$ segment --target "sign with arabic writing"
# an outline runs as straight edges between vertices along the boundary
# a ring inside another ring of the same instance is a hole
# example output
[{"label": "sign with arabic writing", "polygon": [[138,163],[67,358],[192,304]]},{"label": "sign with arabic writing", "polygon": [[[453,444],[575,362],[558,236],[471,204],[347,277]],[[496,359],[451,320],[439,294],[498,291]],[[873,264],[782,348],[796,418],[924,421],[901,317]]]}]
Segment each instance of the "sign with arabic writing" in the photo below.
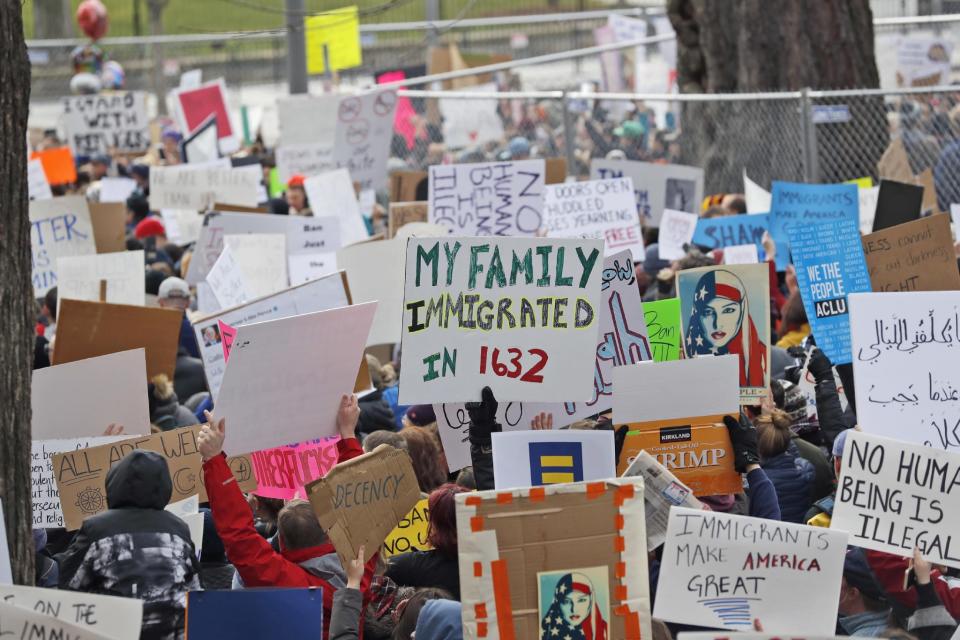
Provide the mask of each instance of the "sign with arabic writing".
[{"label": "sign with arabic writing", "polygon": [[850,294],[849,298],[854,375],[858,421],[865,432],[954,452],[960,451],[960,370],[956,365],[960,349],[960,291],[939,292],[879,293]]}]

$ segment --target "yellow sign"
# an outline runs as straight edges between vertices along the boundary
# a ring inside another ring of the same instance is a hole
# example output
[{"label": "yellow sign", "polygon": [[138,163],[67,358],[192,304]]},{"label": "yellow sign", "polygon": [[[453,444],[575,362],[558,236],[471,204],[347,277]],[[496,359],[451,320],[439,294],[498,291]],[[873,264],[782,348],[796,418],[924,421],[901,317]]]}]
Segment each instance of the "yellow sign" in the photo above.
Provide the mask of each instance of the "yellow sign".
[{"label": "yellow sign", "polygon": [[388,558],[392,556],[414,550],[428,550],[433,547],[427,542],[428,520],[428,499],[421,499],[386,538],[381,551],[383,557]]},{"label": "yellow sign", "polygon": [[362,58],[359,31],[359,18],[357,5],[324,12],[323,14],[306,18],[305,22],[308,74],[325,74],[324,53],[324,45],[326,45],[331,69],[334,71],[356,67],[362,65]]},{"label": "yellow sign", "polygon": [[858,178],[846,181],[845,180],[845,184],[853,184],[857,185],[861,189],[868,189],[873,186],[873,182],[871,177],[867,176],[867,177]]}]

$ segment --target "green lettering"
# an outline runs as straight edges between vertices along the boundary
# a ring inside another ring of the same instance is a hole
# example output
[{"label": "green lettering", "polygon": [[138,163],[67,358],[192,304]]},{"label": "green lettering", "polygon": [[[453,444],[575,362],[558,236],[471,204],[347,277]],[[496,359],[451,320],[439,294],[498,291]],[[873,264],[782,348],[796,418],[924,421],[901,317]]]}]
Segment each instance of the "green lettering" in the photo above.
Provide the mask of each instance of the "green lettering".
[{"label": "green lettering", "polygon": [[482,244],[470,247],[471,254],[469,266],[468,288],[472,289],[476,288],[477,275],[483,271],[483,265],[478,263],[478,257],[480,253],[489,252],[489,244]]},{"label": "green lettering", "polygon": [[424,251],[423,246],[418,244],[417,249],[415,280],[416,286],[421,286],[421,263],[427,266],[432,266],[432,279],[431,277],[432,286],[437,286],[438,280],[439,246],[439,242],[434,244],[432,248],[428,251]]},{"label": "green lettering", "polygon": [[506,287],[506,277],[500,255],[499,246],[495,245],[485,282],[485,288],[491,289],[495,280],[499,287]]}]

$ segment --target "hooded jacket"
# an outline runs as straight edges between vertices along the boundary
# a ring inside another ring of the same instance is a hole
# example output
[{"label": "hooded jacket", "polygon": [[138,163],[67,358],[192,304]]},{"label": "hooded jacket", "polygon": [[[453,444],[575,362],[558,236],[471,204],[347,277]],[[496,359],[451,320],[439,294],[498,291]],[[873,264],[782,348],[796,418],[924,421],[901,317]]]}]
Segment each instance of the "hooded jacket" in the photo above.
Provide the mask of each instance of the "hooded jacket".
[{"label": "hooded jacket", "polygon": [[806,523],[805,516],[813,501],[813,492],[815,480],[815,471],[813,465],[799,454],[793,442],[783,453],[764,460],[760,465],[774,486],[780,507],[782,522]]},{"label": "hooded jacket", "polygon": [[395,418],[392,408],[384,397],[382,390],[378,390],[361,397],[358,402],[360,411],[358,426],[359,432],[365,436],[375,431],[382,430],[395,431]]},{"label": "hooded jacket", "polygon": [[442,599],[435,599],[425,603],[418,616],[414,637],[418,640],[463,640],[463,631],[461,619],[462,615],[462,606],[460,602]]},{"label": "hooded jacket", "polygon": [[88,518],[69,547],[60,557],[59,588],[114,596],[138,598],[144,601],[141,639],[183,638],[186,591],[200,589],[199,566],[187,524],[175,515],[164,510],[172,495],[172,483],[166,460],[156,452],[137,450],[127,455],[111,468],[106,477],[107,511]]}]

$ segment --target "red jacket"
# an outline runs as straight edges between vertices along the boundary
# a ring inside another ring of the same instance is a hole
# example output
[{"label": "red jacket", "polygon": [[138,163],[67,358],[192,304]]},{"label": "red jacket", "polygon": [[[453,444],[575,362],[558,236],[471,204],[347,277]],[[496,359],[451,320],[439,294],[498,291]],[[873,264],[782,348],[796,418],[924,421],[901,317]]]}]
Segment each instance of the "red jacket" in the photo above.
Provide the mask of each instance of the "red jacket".
[{"label": "red jacket", "polygon": [[[870,567],[882,586],[891,596],[904,605],[914,610],[917,606],[917,594],[916,587],[911,587],[904,592],[903,587],[904,573],[908,566],[908,558],[878,551],[865,550],[866,557]],[[939,571],[935,570],[931,574],[931,583],[943,604],[952,617],[956,619],[960,618],[960,581],[946,578]]]},{"label": "red jacket", "polygon": [[[321,587],[323,591],[324,625],[324,638],[328,637],[329,620],[333,604],[333,593],[337,589],[325,580],[309,572],[298,564],[307,560],[335,553],[334,547],[330,542],[315,547],[277,552],[255,529],[252,511],[235,480],[223,454],[203,463],[204,481],[216,530],[223,543],[227,556],[247,587],[283,587],[292,588]],[[338,463],[357,457],[364,452],[356,438],[337,441]],[[360,588],[366,605],[370,582],[377,564],[377,553],[367,562]],[[360,621],[361,637],[363,625]]]}]

